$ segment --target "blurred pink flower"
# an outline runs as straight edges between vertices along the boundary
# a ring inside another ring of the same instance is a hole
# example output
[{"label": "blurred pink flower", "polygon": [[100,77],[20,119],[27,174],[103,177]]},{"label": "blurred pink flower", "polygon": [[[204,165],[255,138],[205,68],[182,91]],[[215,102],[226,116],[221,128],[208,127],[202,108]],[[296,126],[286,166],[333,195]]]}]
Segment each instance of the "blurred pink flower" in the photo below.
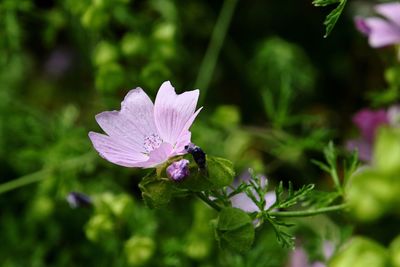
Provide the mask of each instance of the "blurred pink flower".
[{"label": "blurred pink flower", "polygon": [[329,260],[332,256],[334,251],[334,248],[332,243],[328,241],[324,241],[322,248],[322,253],[324,257],[324,262],[318,261],[310,263],[306,251],[300,246],[298,247],[289,254],[289,261],[287,265],[287,267],[325,267],[327,266],[325,262]]},{"label": "blurred pink flower", "polygon": [[189,129],[198,114],[202,108],[195,111],[199,95],[199,90],[190,91],[177,95],[170,82],[166,81],[161,86],[157,94],[154,105],[146,93],[140,88],[133,89],[126,96],[122,103],[120,111],[107,111],[96,115],[96,120],[107,135],[93,132],[90,132],[89,135],[94,147],[103,158],[115,164],[127,167],[131,167],[152,168],[165,162],[173,156],[185,154],[185,146],[190,142],[191,136]]},{"label": "blurred pink flower", "polygon": [[[246,212],[256,212],[260,211],[256,204],[252,200],[244,191],[231,197],[231,202],[233,207],[241,209]],[[250,171],[246,171],[239,176],[237,181],[234,182],[233,186],[235,187],[239,186],[240,182],[245,181],[243,182],[249,183],[249,180],[252,179]],[[266,193],[265,198],[266,204],[265,209],[270,208],[276,201],[276,196],[274,191]],[[265,176],[260,176],[261,184],[263,187],[267,185],[267,180]],[[259,197],[253,189],[252,193],[259,199]]]},{"label": "blurred pink flower", "polygon": [[346,146],[348,150],[358,149],[359,158],[364,161],[369,162],[372,156],[372,152],[373,142],[378,128],[389,123],[389,119],[386,110],[382,109],[378,110],[362,109],[354,115],[352,119],[354,124],[356,125],[360,132],[360,138],[356,139],[352,139],[347,142]]},{"label": "blurred pink flower", "polygon": [[355,24],[357,29],[368,37],[370,46],[376,48],[400,43],[400,3],[398,2],[379,4],[375,6],[375,12],[382,17],[373,17],[365,18],[355,17]]},{"label": "blurred pink flower", "polygon": [[376,134],[377,129],[381,126],[389,123],[388,115],[385,109],[374,110],[368,109],[362,109],[355,114],[352,119],[353,123],[359,128],[362,138],[369,142],[373,142]]}]

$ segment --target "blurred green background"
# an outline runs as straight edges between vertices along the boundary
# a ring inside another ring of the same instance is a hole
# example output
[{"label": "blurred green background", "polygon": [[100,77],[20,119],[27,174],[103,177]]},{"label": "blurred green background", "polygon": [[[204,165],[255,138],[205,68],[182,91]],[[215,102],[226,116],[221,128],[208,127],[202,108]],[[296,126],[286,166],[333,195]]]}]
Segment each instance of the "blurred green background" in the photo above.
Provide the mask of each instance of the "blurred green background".
[{"label": "blurred green background", "polygon": [[[162,82],[169,79],[179,92],[199,88],[203,109],[192,128],[192,140],[208,154],[225,157],[234,162],[238,174],[250,168],[269,177],[271,184],[290,179],[298,186],[304,183],[315,183],[322,189],[331,188],[330,182],[318,168],[310,163],[310,158],[322,158],[322,149],[331,138],[340,145],[355,132],[351,123],[351,115],[360,108],[370,105],[377,107],[392,103],[397,97],[385,97],[385,69],[395,62],[392,49],[372,50],[365,39],[354,28],[352,18],[362,8],[370,3],[366,1],[349,4],[331,35],[324,40],[323,20],[331,8],[314,8],[309,0],[250,1],[94,0],[0,0],[0,266],[285,266],[289,251],[278,246],[272,230],[266,227],[258,232],[255,247],[244,255],[218,249],[209,221],[215,215],[207,206],[191,199],[177,199],[165,210],[150,210],[143,205],[137,184],[146,171],[115,166],[99,157],[92,147],[87,135],[89,130],[100,131],[94,119],[95,114],[105,110],[118,110],[122,99],[129,89],[141,86],[153,99]],[[322,259],[321,244],[325,239],[335,240],[338,244],[351,234],[352,226],[339,228],[329,217],[318,217],[312,221],[300,221],[297,228],[299,241],[313,253],[310,259]],[[94,203],[92,207],[71,209],[65,199],[72,190],[90,195]],[[374,238],[385,245],[392,239],[395,227],[385,220],[389,226]],[[372,229],[382,229],[383,222],[356,228],[357,233],[367,233]],[[348,222],[347,218],[336,218],[336,222]]]}]

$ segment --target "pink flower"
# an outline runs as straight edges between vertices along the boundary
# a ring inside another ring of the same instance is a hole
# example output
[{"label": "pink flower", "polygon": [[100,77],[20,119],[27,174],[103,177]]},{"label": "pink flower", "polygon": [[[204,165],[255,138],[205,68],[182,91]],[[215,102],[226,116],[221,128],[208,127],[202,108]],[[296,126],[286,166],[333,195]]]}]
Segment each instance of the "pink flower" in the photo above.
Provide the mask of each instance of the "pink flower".
[{"label": "pink flower", "polygon": [[107,111],[96,115],[96,120],[107,135],[93,132],[88,133],[94,147],[103,158],[115,164],[127,167],[134,167],[149,168],[154,167],[163,163],[173,156],[185,154],[186,152],[184,147],[190,142],[191,136],[189,129],[198,114],[202,108],[195,111],[199,95],[199,90],[190,91],[177,95],[170,82],[166,81],[161,86],[157,94],[154,105],[146,93],[140,88],[133,89],[126,96],[122,102],[120,111]]},{"label": "pink flower", "polygon": [[[241,192],[231,197],[232,208],[233,207],[241,209],[246,212],[258,212],[260,211],[256,204],[253,201],[245,192]],[[237,181],[234,182],[233,187],[235,188],[239,186],[240,182],[245,181],[243,182],[249,183],[250,179],[252,179],[251,175],[250,170],[243,173],[239,176]],[[265,195],[265,199],[266,203],[265,210],[269,209],[276,201],[276,196],[274,191],[270,191]],[[261,184],[264,188],[267,184],[267,178],[263,174],[260,178],[261,180]],[[259,201],[259,197],[253,188],[252,192]]]},{"label": "pink flower", "polygon": [[355,22],[357,29],[368,37],[370,46],[376,48],[400,43],[400,3],[396,2],[391,3],[387,3],[381,4],[375,6],[375,10],[377,14],[383,17],[356,18]]},{"label": "pink flower", "polygon": [[371,161],[373,144],[377,130],[381,126],[389,124],[388,113],[383,109],[378,110],[362,109],[354,115],[352,119],[354,124],[360,129],[361,138],[349,140],[346,145],[348,150],[352,150],[357,149],[360,159],[367,162]]},{"label": "pink flower", "polygon": [[355,114],[352,119],[354,124],[359,128],[362,137],[367,141],[372,143],[375,137],[378,128],[384,125],[389,123],[388,115],[385,109],[374,110],[368,109],[362,109]]},{"label": "pink flower", "polygon": [[328,241],[324,241],[322,249],[322,253],[324,257],[324,261],[325,262],[318,261],[317,261],[310,263],[306,251],[300,246],[295,248],[289,255],[289,260],[287,266],[288,267],[324,267],[328,266],[324,263],[329,260],[332,256],[334,251],[334,248],[332,243]]}]

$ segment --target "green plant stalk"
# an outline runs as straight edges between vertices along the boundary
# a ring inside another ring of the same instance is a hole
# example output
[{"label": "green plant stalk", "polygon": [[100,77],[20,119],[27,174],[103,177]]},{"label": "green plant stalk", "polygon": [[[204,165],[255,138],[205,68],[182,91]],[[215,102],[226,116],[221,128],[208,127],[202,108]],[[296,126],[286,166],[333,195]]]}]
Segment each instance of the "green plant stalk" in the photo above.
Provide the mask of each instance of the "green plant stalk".
[{"label": "green plant stalk", "polygon": [[325,213],[334,211],[338,211],[346,209],[349,206],[346,204],[338,204],[340,205],[335,205],[333,206],[316,209],[305,210],[299,211],[274,211],[266,213],[270,216],[277,217],[305,217],[312,216]]},{"label": "green plant stalk", "polygon": [[49,169],[44,169],[39,171],[38,171],[21,177],[2,184],[0,186],[0,194],[10,191],[29,184],[33,183],[38,182],[45,178],[52,171]]},{"label": "green plant stalk", "polygon": [[339,177],[335,168],[331,168],[331,169],[330,173],[336,187],[339,193],[343,196],[344,194],[343,189],[340,183]]},{"label": "green plant stalk", "polygon": [[221,212],[221,207],[220,207],[212,201],[206,197],[203,193],[199,192],[197,192],[196,195],[198,197],[212,208],[219,212],[220,210]]},{"label": "green plant stalk", "polygon": [[211,80],[222,45],[226,36],[228,27],[230,23],[238,0],[225,0],[221,11],[213,31],[208,48],[201,64],[194,88],[201,88],[200,103],[204,100],[209,84]]},{"label": "green plant stalk", "polygon": [[90,152],[82,155],[75,158],[69,159],[63,162],[56,166],[49,167],[30,174],[25,175],[2,184],[0,184],[0,195],[7,192],[33,183],[38,182],[48,177],[50,173],[56,170],[66,170],[75,168],[79,167],[83,165],[94,158],[93,156],[94,154]]}]

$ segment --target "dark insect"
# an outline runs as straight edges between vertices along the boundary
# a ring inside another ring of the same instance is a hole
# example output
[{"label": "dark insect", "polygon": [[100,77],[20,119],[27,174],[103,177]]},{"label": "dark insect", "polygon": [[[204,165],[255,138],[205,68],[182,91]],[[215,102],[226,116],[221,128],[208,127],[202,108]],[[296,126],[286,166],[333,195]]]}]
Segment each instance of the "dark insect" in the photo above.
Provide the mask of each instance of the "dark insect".
[{"label": "dark insect", "polygon": [[69,204],[71,208],[76,208],[86,206],[90,206],[92,203],[91,198],[88,196],[82,193],[76,192],[70,192],[66,198],[66,199]]},{"label": "dark insect", "polygon": [[194,160],[200,169],[205,169],[206,167],[206,155],[202,149],[200,147],[196,146],[192,143],[189,144],[185,146],[185,150],[192,155]]}]

